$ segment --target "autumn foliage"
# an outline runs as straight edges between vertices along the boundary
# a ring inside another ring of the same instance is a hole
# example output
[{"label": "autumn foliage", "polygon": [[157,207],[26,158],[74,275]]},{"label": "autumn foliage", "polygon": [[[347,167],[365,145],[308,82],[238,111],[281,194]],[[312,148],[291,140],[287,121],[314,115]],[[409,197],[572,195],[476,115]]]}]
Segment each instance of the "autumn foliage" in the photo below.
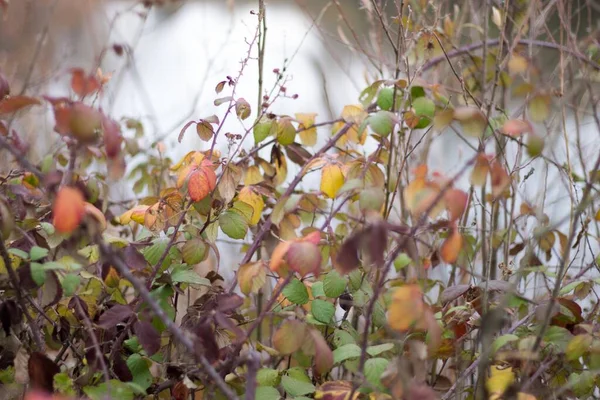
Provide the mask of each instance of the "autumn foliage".
[{"label": "autumn foliage", "polygon": [[[357,34],[352,36],[370,63],[363,88],[328,120],[311,109],[278,115],[273,104],[299,98],[288,92],[287,66],[264,67],[266,3],[258,1],[257,30],[241,69],[214,83],[215,114],[196,117],[178,126],[178,144],[196,134],[196,146],[174,160],[163,142],[145,134],[145,122],[132,118],[116,118],[104,107],[105,90],[113,84],[112,74],[76,67],[66,70],[69,96],[13,90],[11,81],[0,68],[0,149],[15,162],[1,174],[0,187],[0,397],[30,399],[267,399],[377,400],[589,398],[598,395],[600,359],[597,290],[600,156],[586,157],[582,135],[566,129],[568,119],[600,129],[596,81],[600,73],[600,48],[593,36],[578,38],[565,21],[567,1],[552,2],[543,11],[525,1],[490,3],[479,10],[426,0],[410,2],[364,2],[360,11],[373,26],[367,52]],[[46,110],[57,149],[34,161],[20,121]],[[238,85],[249,62],[259,61],[259,104],[241,96]],[[560,40],[573,40],[568,46],[537,26],[552,16],[559,20]],[[533,49],[545,49],[561,56],[555,72],[539,67],[548,60]],[[124,181],[132,197],[116,198],[110,186]],[[548,197],[557,191],[566,206],[557,211]],[[147,11],[163,4],[147,0],[138,6]],[[114,45],[104,49],[122,57],[124,48]],[[225,133],[224,124],[236,124],[238,131]],[[216,141],[226,141],[228,150],[220,152]],[[452,165],[442,168],[436,154]],[[352,47],[341,29],[340,41]]]}]

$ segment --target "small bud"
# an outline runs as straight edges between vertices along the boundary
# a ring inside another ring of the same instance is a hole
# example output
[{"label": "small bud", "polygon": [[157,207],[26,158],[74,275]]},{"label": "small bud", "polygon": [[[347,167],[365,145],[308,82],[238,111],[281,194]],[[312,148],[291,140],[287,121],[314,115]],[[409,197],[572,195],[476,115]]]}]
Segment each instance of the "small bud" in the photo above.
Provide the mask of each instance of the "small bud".
[{"label": "small bud", "polygon": [[294,94],[292,97],[292,99],[296,99],[300,96],[298,94]]}]

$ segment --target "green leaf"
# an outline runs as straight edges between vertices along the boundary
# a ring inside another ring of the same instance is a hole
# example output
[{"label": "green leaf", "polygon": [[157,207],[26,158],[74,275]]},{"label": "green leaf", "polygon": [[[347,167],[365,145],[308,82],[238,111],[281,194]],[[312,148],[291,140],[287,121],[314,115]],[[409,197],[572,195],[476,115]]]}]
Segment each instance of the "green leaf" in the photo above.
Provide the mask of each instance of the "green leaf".
[{"label": "green leaf", "polygon": [[228,236],[233,239],[244,239],[248,228],[248,220],[246,219],[240,214],[234,211],[229,210],[222,213],[219,217],[219,225],[224,233]]},{"label": "green leaf", "polygon": [[281,399],[281,396],[279,392],[276,388],[267,386],[260,386],[256,388],[256,392],[255,397],[256,399],[273,400],[277,400]]},{"label": "green leaf", "polygon": [[64,296],[68,297],[72,296],[75,292],[80,283],[80,279],[78,275],[72,274],[66,274],[63,278],[61,282],[61,284],[63,288]]},{"label": "green leaf", "polygon": [[115,379],[108,382],[104,382],[97,386],[93,387],[88,386],[83,388],[84,393],[92,400],[105,400],[105,397],[123,400],[131,400],[135,397],[132,388],[128,385]]},{"label": "green leaf", "polygon": [[30,269],[32,278],[36,284],[40,286],[44,284],[46,277],[46,272],[42,264],[36,263],[37,262],[34,262],[30,263]]},{"label": "green leaf", "polygon": [[206,259],[208,245],[200,238],[195,238],[186,242],[181,249],[184,262],[190,265],[200,263]]},{"label": "green leaf", "polygon": [[206,278],[201,277],[189,266],[185,264],[179,264],[172,269],[171,275],[171,279],[173,283],[185,283],[194,285],[198,285],[211,286],[211,282]]},{"label": "green leaf", "polygon": [[167,239],[160,239],[155,241],[152,245],[144,249],[142,252],[146,260],[152,266],[156,265],[165,251],[167,247],[168,243]]},{"label": "green leaf", "polygon": [[412,261],[412,260],[406,253],[402,253],[398,255],[398,256],[394,261],[394,267],[397,272],[398,272],[409,265]]},{"label": "green leaf", "polygon": [[253,133],[256,145],[261,142],[268,137],[271,132],[273,121],[265,116],[263,116],[255,125],[253,129]]},{"label": "green leaf", "polygon": [[311,287],[311,291],[313,298],[323,297],[327,297],[324,291],[324,287],[323,282],[318,281],[320,282],[315,282]]},{"label": "green leaf", "polygon": [[338,348],[347,344],[354,344],[356,343],[356,339],[350,333],[345,330],[341,329],[336,329],[334,333],[333,339],[333,343],[336,348]]},{"label": "green leaf", "polygon": [[128,358],[126,362],[129,369],[133,377],[133,382],[135,383],[145,390],[152,384],[153,378],[151,374],[149,369],[151,362],[138,354],[133,354]]},{"label": "green leaf", "polygon": [[135,353],[141,352],[143,349],[140,344],[138,339],[137,336],[135,336],[131,338],[124,341],[125,347],[129,350]]},{"label": "green leaf", "polygon": [[515,341],[519,340],[519,337],[513,334],[506,334],[496,338],[492,344],[491,351],[492,356],[494,354],[504,346],[509,343]]},{"label": "green leaf", "polygon": [[314,317],[319,321],[323,323],[328,324],[331,322],[333,317],[335,313],[335,309],[333,304],[324,300],[318,299],[312,300],[311,308],[311,312]]},{"label": "green leaf", "polygon": [[571,339],[566,348],[565,354],[567,359],[571,361],[579,359],[583,355],[588,351],[592,343],[593,339],[592,335],[586,334],[582,334],[576,336]]},{"label": "green leaf", "polygon": [[333,351],[334,360],[334,364],[340,363],[349,359],[356,358],[360,357],[361,353],[361,350],[359,346],[353,343],[349,343],[339,347]]},{"label": "green leaf", "polygon": [[366,361],[364,369],[365,373],[365,377],[368,382],[376,388],[380,390],[384,390],[385,389],[381,382],[381,377],[383,373],[389,364],[389,360],[382,358],[373,358]]},{"label": "green leaf", "polygon": [[426,96],[425,95],[425,91],[423,87],[419,86],[415,86],[411,87],[410,91],[413,102],[418,98]]},{"label": "green leaf", "polygon": [[372,130],[377,134],[386,137],[391,133],[394,127],[394,116],[391,112],[387,111],[379,111],[368,118],[368,123]]},{"label": "green leaf", "polygon": [[326,276],[323,281],[323,289],[326,296],[330,298],[336,298],[343,294],[346,288],[347,284],[347,280],[339,274],[336,270],[331,270]]},{"label": "green leaf", "polygon": [[283,290],[283,295],[291,302],[298,305],[302,305],[307,303],[309,299],[308,291],[305,285],[298,279],[294,278]]},{"label": "green leaf", "polygon": [[417,116],[423,116],[427,117],[431,119],[434,117],[435,111],[435,105],[433,101],[425,97],[420,97],[413,100],[412,105],[414,109]]},{"label": "green leaf", "polygon": [[375,356],[380,354],[391,350],[395,347],[393,343],[383,343],[385,344],[376,345],[367,347],[366,352],[371,356]]},{"label": "green leaf", "polygon": [[282,378],[281,383],[284,389],[289,395],[294,396],[300,396],[309,394],[314,393],[316,389],[314,385],[308,382],[304,382],[289,376],[285,375]]},{"label": "green leaf", "polygon": [[73,384],[73,380],[70,378],[69,374],[65,372],[62,372],[54,375],[53,381],[54,387],[60,394],[68,396],[75,396],[76,394]]},{"label": "green leaf", "polygon": [[380,90],[377,99],[377,105],[383,110],[391,110],[393,103],[394,89],[389,87],[385,87]]},{"label": "green leaf", "polygon": [[47,256],[49,250],[38,246],[33,246],[30,250],[30,257],[31,261],[36,261],[41,259]]},{"label": "green leaf", "polygon": [[567,329],[557,326],[550,326],[546,332],[543,338],[544,342],[557,346],[560,350],[565,351],[567,347],[573,336]]},{"label": "green leaf", "polygon": [[28,253],[27,253],[22,250],[15,248],[11,248],[7,250],[9,254],[11,254],[21,259],[26,260],[30,257],[29,256]]},{"label": "green leaf", "polygon": [[277,386],[280,381],[279,373],[277,370],[269,368],[262,368],[257,371],[256,379],[258,386]]}]

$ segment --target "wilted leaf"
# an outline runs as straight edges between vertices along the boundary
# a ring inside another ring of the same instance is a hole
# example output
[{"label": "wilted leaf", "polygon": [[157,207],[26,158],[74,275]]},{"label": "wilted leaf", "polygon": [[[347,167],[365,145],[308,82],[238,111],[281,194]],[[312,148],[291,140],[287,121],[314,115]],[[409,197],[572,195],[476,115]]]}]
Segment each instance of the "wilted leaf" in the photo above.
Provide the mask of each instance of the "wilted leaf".
[{"label": "wilted leaf", "polygon": [[324,383],[317,389],[315,393],[314,398],[320,400],[356,400],[359,398],[360,392],[354,390],[352,382],[346,381],[329,381]]},{"label": "wilted leaf", "polygon": [[205,141],[206,142],[212,139],[212,138],[214,134],[214,129],[211,123],[205,120],[200,120],[196,125],[196,131],[201,140]]},{"label": "wilted leaf", "polygon": [[243,120],[247,119],[250,115],[251,111],[251,107],[249,103],[243,98],[239,98],[236,102],[235,111],[236,109],[236,114],[239,118]]},{"label": "wilted leaf", "polygon": [[245,295],[249,295],[251,293],[258,293],[266,282],[266,269],[263,262],[257,262],[241,265],[237,273],[240,289]]},{"label": "wilted leaf", "polygon": [[115,326],[126,319],[133,315],[133,311],[131,307],[127,305],[123,305],[117,304],[102,314],[99,319],[98,326],[104,329],[109,329]]},{"label": "wilted leaf", "polygon": [[85,213],[85,202],[82,193],[77,189],[65,186],[58,190],[58,192],[53,205],[53,224],[58,232],[63,233],[69,233],[75,230],[79,225]]},{"label": "wilted leaf", "polygon": [[134,325],[134,331],[139,341],[139,342],[146,352],[147,355],[150,356],[154,355],[160,348],[160,336],[159,334],[151,323],[143,321],[137,321]]},{"label": "wilted leaf", "polygon": [[344,242],[337,253],[335,268],[342,274],[347,274],[358,268],[360,262],[358,254],[359,249],[362,237],[362,231],[353,235]]},{"label": "wilted leaf", "polygon": [[273,345],[277,351],[284,355],[292,354],[302,347],[305,339],[306,331],[306,325],[298,320],[285,320],[273,335]]}]

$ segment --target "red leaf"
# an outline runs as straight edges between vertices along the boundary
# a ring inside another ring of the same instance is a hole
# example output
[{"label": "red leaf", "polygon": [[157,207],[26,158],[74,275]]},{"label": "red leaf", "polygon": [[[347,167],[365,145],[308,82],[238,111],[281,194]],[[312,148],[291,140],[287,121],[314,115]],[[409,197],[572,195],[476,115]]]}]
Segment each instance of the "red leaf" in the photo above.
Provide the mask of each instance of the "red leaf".
[{"label": "red leaf", "polygon": [[160,348],[160,335],[156,330],[151,323],[143,321],[137,321],[134,325],[134,331],[141,345],[146,352],[148,356],[151,356],[158,352]]},{"label": "red leaf", "polygon": [[83,97],[96,92],[101,89],[101,84],[95,75],[92,74],[86,75],[83,69],[79,68],[73,68],[71,71],[72,75],[71,84],[72,89],[78,96]]},{"label": "red leaf", "polygon": [[30,384],[32,389],[42,391],[49,393],[53,393],[53,382],[54,376],[60,372],[58,365],[51,360],[45,355],[39,352],[35,352],[30,355],[28,363],[28,369]]},{"label": "red leaf", "polygon": [[492,197],[497,198],[501,196],[511,183],[511,180],[509,175],[499,161],[492,162],[490,167],[490,171],[492,190]]},{"label": "red leaf", "polygon": [[8,114],[13,113],[21,109],[29,106],[42,104],[39,99],[27,96],[9,96],[0,101],[0,114]]},{"label": "red leaf", "polygon": [[53,207],[53,225],[55,226],[56,230],[62,233],[69,233],[75,230],[79,225],[85,213],[85,203],[84,198],[81,192],[74,188],[65,186],[60,189],[55,199]]},{"label": "red leaf", "polygon": [[359,247],[361,242],[362,232],[353,235],[343,243],[338,252],[336,259],[336,263],[335,268],[342,274],[348,274],[358,267],[360,262],[358,254]]},{"label": "red leaf", "polygon": [[120,153],[121,149],[121,145],[123,141],[120,125],[115,121],[103,115],[102,122],[102,126],[104,133],[104,142],[107,156],[110,158],[114,158]]},{"label": "red leaf", "polygon": [[115,326],[119,323],[123,321],[127,318],[133,315],[133,311],[130,306],[122,305],[115,305],[107,311],[100,316],[98,326],[104,329],[109,329]]},{"label": "red leaf", "polygon": [[513,137],[516,137],[528,132],[533,132],[533,128],[530,122],[523,120],[515,119],[513,120],[509,120],[505,122],[502,128],[502,132],[506,135]]},{"label": "red leaf", "polygon": [[315,244],[308,242],[293,242],[290,246],[285,257],[290,269],[298,273],[303,277],[311,273],[318,276],[321,265],[322,258],[320,250]]},{"label": "red leaf", "polygon": [[214,190],[216,186],[216,175],[213,169],[203,162],[201,167],[189,175],[188,186],[188,193],[191,199],[195,202],[202,200]]}]

